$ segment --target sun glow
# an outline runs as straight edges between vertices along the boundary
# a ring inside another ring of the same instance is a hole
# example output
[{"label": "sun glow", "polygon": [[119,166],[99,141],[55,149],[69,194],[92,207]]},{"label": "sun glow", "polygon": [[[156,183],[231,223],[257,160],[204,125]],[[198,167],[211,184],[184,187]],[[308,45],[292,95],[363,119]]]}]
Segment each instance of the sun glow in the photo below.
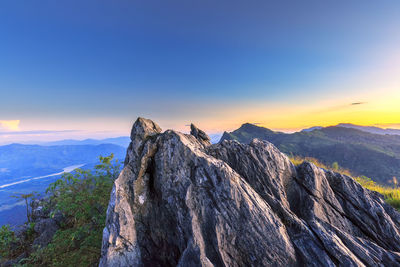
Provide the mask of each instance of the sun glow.
[{"label": "sun glow", "polygon": [[0,130],[13,131],[19,131],[19,128],[20,120],[0,120]]},{"label": "sun glow", "polygon": [[[254,123],[260,126],[280,131],[292,132],[315,126],[332,126],[341,123],[351,123],[364,126],[375,126],[383,128],[400,128],[400,89],[392,90],[371,90],[368,94],[339,96],[337,98],[329,97],[325,97],[325,100],[317,100],[306,103],[299,101],[299,103],[273,103],[266,101],[259,101],[251,103],[236,103],[233,105],[221,105],[218,109],[214,111],[212,118],[205,119],[201,118],[195,122],[201,128],[210,133],[225,131],[230,131],[238,128],[244,122]],[[178,124],[175,128],[179,128]]]}]

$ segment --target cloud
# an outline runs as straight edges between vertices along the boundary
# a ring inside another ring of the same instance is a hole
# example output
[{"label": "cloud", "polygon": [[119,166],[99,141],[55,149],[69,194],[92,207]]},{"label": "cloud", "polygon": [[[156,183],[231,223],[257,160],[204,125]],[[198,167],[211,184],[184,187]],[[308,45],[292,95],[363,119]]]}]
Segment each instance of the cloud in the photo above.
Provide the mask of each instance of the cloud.
[{"label": "cloud", "polygon": [[42,135],[51,134],[66,133],[77,132],[81,132],[78,130],[63,130],[59,131],[43,130],[36,130],[34,131],[18,131],[0,132],[0,135]]},{"label": "cloud", "polygon": [[396,129],[400,128],[400,123],[378,123],[373,125],[374,126],[385,128],[398,128]]},{"label": "cloud", "polygon": [[350,108],[353,106],[355,106],[367,104],[367,102],[353,102],[349,104],[335,105],[337,106],[330,106],[323,108],[321,108],[311,111],[310,114],[319,114],[323,113],[332,112],[349,109]]},{"label": "cloud", "polygon": [[0,129],[7,131],[19,131],[19,128],[20,120],[0,120]]}]

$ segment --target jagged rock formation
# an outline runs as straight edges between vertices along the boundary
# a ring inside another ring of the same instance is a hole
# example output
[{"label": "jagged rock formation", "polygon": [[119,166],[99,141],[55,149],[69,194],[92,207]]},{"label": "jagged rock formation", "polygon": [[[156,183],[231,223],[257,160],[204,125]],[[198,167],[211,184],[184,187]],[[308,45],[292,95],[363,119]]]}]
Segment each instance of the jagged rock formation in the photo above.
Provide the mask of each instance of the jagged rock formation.
[{"label": "jagged rock formation", "polygon": [[209,145],[211,144],[210,139],[210,137],[203,131],[199,129],[192,123],[190,127],[191,127],[191,131],[190,134],[197,138],[197,139],[205,145]]},{"label": "jagged rock formation", "polygon": [[268,142],[255,140],[247,145],[232,141],[226,141],[212,146],[200,135],[188,135],[169,130],[162,133],[160,127],[150,120],[140,118],[134,123],[124,169],[115,183],[111,196],[103,238],[100,266],[305,266],[400,266],[400,214],[382,200],[380,195],[363,188],[349,177],[318,168],[309,162],[296,168],[285,155]]}]

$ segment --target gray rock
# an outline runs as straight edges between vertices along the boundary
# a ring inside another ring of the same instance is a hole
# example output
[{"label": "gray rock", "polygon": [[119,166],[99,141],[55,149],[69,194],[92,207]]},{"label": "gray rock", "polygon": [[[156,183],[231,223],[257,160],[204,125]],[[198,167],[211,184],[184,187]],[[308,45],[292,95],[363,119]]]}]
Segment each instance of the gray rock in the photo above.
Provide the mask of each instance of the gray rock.
[{"label": "gray rock", "polygon": [[33,243],[33,246],[41,247],[45,247],[46,246],[51,242],[53,237],[55,233],[59,228],[58,224],[57,224],[56,220],[49,218],[45,219],[43,219],[36,222],[34,228],[35,232],[39,235],[35,239]]},{"label": "gray rock", "polygon": [[191,127],[191,131],[190,134],[197,138],[200,142],[206,145],[211,145],[210,138],[205,132],[200,129],[199,129],[192,123],[190,127]]},{"label": "gray rock", "polygon": [[17,226],[14,232],[16,238],[22,241],[25,241],[26,235],[27,229],[28,231],[28,225],[26,224],[21,225]]},{"label": "gray rock", "polygon": [[33,221],[48,217],[48,212],[45,211],[43,200],[38,199],[34,199],[31,203],[31,216]]},{"label": "gray rock", "polygon": [[255,140],[248,145],[228,140],[212,146],[193,124],[191,136],[169,130],[162,133],[160,127],[150,120],[140,118],[134,123],[124,168],[114,184],[107,213],[106,225],[104,229],[100,266],[393,266],[400,265],[400,214],[384,202],[380,195],[365,189],[349,177],[318,168],[309,162],[296,168],[285,155],[268,142]]},{"label": "gray rock", "polygon": [[6,261],[7,262],[0,263],[0,266],[3,267],[11,267],[17,265],[18,265],[19,262],[28,256],[26,252],[23,252],[23,253],[19,255],[19,256],[14,259]]}]

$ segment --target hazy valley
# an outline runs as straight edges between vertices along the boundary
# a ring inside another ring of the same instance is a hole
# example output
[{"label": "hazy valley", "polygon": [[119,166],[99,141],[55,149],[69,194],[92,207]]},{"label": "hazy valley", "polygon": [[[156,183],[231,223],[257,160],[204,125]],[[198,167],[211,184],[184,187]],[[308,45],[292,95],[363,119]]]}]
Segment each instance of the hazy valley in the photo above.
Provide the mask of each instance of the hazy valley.
[{"label": "hazy valley", "polygon": [[[126,138],[108,140],[86,140],[82,141],[68,140],[38,145],[29,145],[15,144],[0,146],[0,225],[7,224],[16,225],[24,223],[26,219],[26,208],[23,200],[13,197],[23,194],[28,194],[34,192],[43,195],[49,184],[59,179],[62,172],[70,172],[77,168],[91,169],[98,160],[99,155],[107,156],[113,153],[121,162],[124,159],[127,145]],[[118,144],[107,143],[116,140]]]}]

